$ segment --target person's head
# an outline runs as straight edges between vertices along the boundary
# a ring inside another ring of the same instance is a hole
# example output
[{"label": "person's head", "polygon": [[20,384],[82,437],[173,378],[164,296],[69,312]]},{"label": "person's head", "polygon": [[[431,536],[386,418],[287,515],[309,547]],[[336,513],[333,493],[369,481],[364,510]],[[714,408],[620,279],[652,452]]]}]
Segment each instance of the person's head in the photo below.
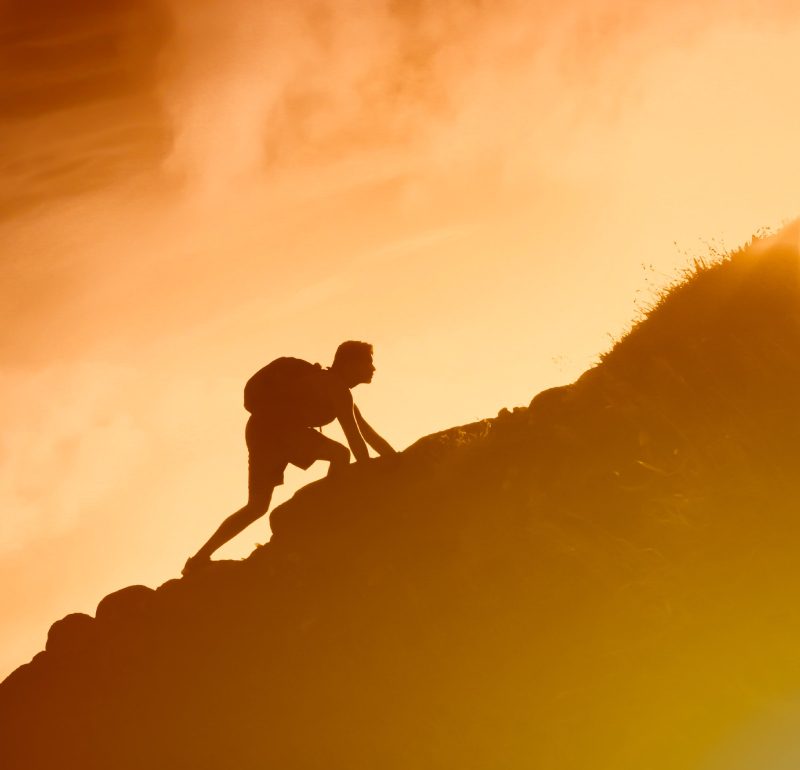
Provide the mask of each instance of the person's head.
[{"label": "person's head", "polygon": [[331,369],[351,388],[358,384],[371,382],[375,368],[373,362],[373,346],[365,342],[351,340],[341,343],[337,349]]}]

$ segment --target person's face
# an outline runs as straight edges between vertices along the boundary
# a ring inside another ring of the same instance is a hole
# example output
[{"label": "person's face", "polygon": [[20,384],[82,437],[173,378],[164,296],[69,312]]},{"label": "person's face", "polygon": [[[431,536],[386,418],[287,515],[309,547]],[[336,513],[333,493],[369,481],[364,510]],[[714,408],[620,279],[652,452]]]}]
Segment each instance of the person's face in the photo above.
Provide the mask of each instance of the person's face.
[{"label": "person's face", "polygon": [[370,354],[353,362],[352,367],[352,378],[355,384],[367,384],[371,382],[375,371],[375,367],[373,361],[373,356]]}]

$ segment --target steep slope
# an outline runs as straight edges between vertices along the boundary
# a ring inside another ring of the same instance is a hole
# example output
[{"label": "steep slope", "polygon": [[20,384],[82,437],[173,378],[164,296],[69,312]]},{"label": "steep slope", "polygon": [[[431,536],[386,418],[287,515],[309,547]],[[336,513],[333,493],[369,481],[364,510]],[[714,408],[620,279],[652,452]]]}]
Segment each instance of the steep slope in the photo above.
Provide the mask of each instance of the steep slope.
[{"label": "steep slope", "polygon": [[529,407],[424,438],[397,458],[376,460],[337,479],[312,483],[271,514],[273,539],[243,562],[222,562],[206,573],[150,589],[136,585],[103,599],[94,617],[71,615],[52,626],[46,649],[0,685],[0,762],[8,768],[564,768],[703,768],[757,717],[800,691],[799,567],[800,351],[800,263],[795,236],[744,249],[674,288],[601,362],[572,385],[539,393]]}]

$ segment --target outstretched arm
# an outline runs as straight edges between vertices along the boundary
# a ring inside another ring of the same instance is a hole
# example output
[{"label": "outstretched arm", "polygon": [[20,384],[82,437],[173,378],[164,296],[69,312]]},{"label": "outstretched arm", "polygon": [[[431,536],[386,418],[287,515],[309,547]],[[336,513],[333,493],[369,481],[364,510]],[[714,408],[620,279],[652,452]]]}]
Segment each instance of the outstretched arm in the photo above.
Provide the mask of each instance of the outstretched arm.
[{"label": "outstretched arm", "polygon": [[389,443],[378,434],[364,419],[357,406],[353,405],[353,411],[357,425],[360,431],[360,433],[369,445],[382,456],[396,453]]},{"label": "outstretched arm", "polygon": [[355,408],[350,391],[345,389],[341,396],[337,397],[337,416],[351,450],[357,461],[369,460],[369,453],[367,447],[355,419],[354,412]]}]

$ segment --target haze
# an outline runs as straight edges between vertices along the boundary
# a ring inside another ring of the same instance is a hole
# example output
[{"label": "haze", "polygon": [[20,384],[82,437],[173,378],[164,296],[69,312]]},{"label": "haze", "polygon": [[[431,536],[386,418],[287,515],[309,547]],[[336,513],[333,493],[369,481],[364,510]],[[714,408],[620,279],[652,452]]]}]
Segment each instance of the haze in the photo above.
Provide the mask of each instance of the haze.
[{"label": "haze", "polygon": [[[1,7],[0,226],[2,465],[0,469],[0,614],[3,624],[0,678],[43,648],[49,624],[70,611],[92,611],[102,595],[130,583],[157,584],[178,575],[185,559],[246,496],[241,388],[248,375],[277,355],[294,355],[328,364],[338,342],[352,337],[374,343],[378,370],[373,384],[354,393],[367,419],[400,449],[427,433],[526,404],[538,390],[575,379],[625,329],[638,310],[692,256],[739,245],[763,227],[778,227],[798,214],[800,109],[794,80],[800,68],[800,8],[790,2],[573,2],[562,5],[519,1],[313,2],[106,0],[5,0]],[[237,559],[270,536],[266,521],[245,532],[218,555]],[[290,471],[277,502],[325,470]]]}]

